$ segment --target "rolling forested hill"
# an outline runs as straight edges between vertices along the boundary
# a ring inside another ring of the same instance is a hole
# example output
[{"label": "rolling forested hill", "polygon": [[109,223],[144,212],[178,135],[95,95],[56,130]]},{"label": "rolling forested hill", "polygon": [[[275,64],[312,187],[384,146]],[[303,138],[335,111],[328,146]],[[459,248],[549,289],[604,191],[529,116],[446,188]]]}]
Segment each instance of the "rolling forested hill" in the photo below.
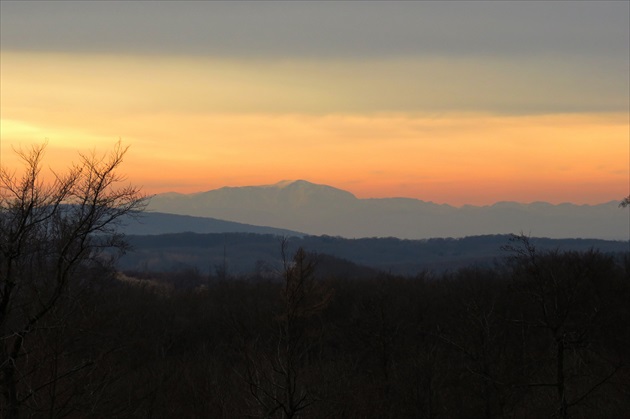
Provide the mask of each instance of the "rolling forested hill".
[{"label": "rolling forested hill", "polygon": [[[437,238],[422,240],[406,240],[394,238],[372,238],[354,239],[326,236],[291,237],[288,241],[290,251],[302,246],[308,252],[328,255],[367,267],[395,274],[414,275],[425,270],[441,272],[467,266],[487,266],[509,255],[502,247],[510,244],[511,235],[488,235],[459,238]],[[133,249],[120,260],[119,265],[122,270],[171,271],[194,269],[203,274],[211,274],[218,269],[226,269],[229,274],[240,275],[278,268],[280,261],[280,236],[269,234],[235,233],[211,234],[181,233],[145,236],[128,236]],[[605,253],[621,253],[630,251],[630,242],[587,239],[560,239],[536,238],[531,241],[540,249],[550,250],[557,249],[565,251],[572,250],[584,251],[593,248]]]}]

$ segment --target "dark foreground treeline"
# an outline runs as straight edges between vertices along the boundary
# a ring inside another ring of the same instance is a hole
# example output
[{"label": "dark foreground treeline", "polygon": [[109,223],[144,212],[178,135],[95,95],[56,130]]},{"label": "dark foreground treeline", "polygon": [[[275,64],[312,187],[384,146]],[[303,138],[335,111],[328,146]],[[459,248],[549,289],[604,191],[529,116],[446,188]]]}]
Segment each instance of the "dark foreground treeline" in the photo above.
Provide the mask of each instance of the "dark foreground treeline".
[{"label": "dark foreground treeline", "polygon": [[[624,418],[630,413],[630,257],[617,258],[596,252],[538,252],[523,239],[503,265],[492,268],[470,268],[439,275],[423,274],[411,279],[386,275],[349,279],[335,275],[315,276],[318,267],[302,250],[286,257],[284,268],[275,276],[207,280],[193,273],[145,276],[141,278],[93,273],[96,278],[74,287],[46,324],[27,337],[27,355],[17,361],[24,376],[19,381],[23,417],[235,418],[244,417],[360,418],[530,418],[537,417]],[[173,287],[172,281],[188,280],[189,288]]]}]

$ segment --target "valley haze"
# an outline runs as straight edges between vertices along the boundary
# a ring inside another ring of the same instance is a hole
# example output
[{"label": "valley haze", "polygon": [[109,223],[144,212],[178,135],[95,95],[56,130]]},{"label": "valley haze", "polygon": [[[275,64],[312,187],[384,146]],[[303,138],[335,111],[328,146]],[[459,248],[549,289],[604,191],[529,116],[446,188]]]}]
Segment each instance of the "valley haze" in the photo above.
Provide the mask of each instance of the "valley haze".
[{"label": "valley haze", "polygon": [[148,207],[148,211],[199,217],[208,217],[235,222],[295,231],[312,235],[329,235],[350,238],[373,237],[395,237],[405,239],[421,239],[433,237],[463,237],[476,235],[522,233],[533,236],[555,238],[591,238],[611,240],[628,240],[630,236],[630,218],[627,210],[621,209],[617,200],[597,205],[579,205],[568,203],[555,205],[544,202],[523,203],[500,202],[487,206],[466,205],[457,207],[409,198],[376,198],[360,199],[348,191],[303,180],[285,181],[270,185],[222,188],[193,194],[166,193],[153,196]]}]

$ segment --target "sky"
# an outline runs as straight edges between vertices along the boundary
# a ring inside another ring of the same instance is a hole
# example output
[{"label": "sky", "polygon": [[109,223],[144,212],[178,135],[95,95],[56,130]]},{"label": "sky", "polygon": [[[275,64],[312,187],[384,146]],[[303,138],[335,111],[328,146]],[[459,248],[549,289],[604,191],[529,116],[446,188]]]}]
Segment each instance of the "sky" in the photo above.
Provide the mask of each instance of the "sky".
[{"label": "sky", "polygon": [[330,2],[286,1],[178,2],[118,1],[18,2],[0,1],[0,156],[3,167],[19,167],[13,150],[47,142],[47,164],[57,171],[77,160],[77,152],[108,152],[119,140],[130,147],[122,169],[128,180],[148,193],[204,191],[220,187],[271,184],[288,179],[302,179],[346,189],[359,197],[410,197],[439,203],[486,205],[501,201],[595,204],[620,199],[630,194],[630,1],[495,2]]}]

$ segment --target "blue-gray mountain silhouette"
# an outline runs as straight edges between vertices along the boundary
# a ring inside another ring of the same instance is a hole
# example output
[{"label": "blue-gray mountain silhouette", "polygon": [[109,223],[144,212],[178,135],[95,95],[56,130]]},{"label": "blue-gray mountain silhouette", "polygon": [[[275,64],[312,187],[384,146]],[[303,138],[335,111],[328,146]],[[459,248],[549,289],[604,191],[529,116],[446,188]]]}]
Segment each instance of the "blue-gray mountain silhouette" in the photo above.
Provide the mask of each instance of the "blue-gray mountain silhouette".
[{"label": "blue-gray mountain silhouette", "polygon": [[627,210],[620,209],[616,201],[595,205],[578,205],[566,203],[555,205],[543,202],[524,204],[513,202],[501,202],[487,206],[466,206],[458,207],[406,198],[360,199],[349,192],[329,186],[298,180],[262,186],[228,187],[192,194],[169,193],[154,196],[148,209],[167,213],[215,218],[236,222],[298,231],[309,234],[339,236],[352,238],[365,237],[395,237],[411,239],[419,239],[433,237],[462,237],[475,235],[520,233],[553,238],[593,238],[619,240],[628,240],[630,233],[630,221]]}]

